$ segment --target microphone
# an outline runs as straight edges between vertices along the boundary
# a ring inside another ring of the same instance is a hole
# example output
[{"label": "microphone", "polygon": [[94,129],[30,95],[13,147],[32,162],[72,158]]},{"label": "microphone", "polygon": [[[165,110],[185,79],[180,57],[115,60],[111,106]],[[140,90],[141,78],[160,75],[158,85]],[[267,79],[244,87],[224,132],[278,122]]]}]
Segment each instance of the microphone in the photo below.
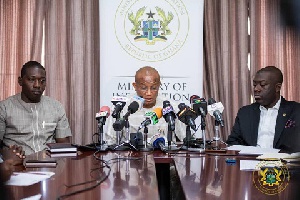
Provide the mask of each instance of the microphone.
[{"label": "microphone", "polygon": [[174,112],[174,110],[169,101],[168,100],[164,100],[166,101],[163,101],[163,105],[162,114],[164,118],[168,124],[172,132],[173,131],[175,130],[175,122],[176,116]]},{"label": "microphone", "polygon": [[213,98],[209,98],[208,101],[208,113],[215,118],[215,120],[223,127],[224,125],[224,121],[221,113],[223,112],[224,108],[224,107],[221,102],[216,103],[216,102]]},{"label": "microphone", "polygon": [[200,97],[196,95],[192,95],[190,98],[190,103],[193,110],[196,111],[197,115],[199,115],[204,118],[206,117],[207,113],[207,103],[205,99],[206,98],[200,98]]},{"label": "microphone", "polygon": [[103,106],[99,109],[101,110],[97,113],[96,112],[96,117],[95,117],[101,125],[105,125],[105,122],[108,117],[109,117],[110,113],[110,108],[107,106]]},{"label": "microphone", "polygon": [[190,98],[190,103],[192,103],[194,99],[198,99],[201,98],[197,95],[192,95]]},{"label": "microphone", "polygon": [[162,116],[162,108],[155,108],[154,111],[148,112],[145,114],[146,118],[141,124],[138,129],[138,131],[143,128],[149,125],[149,124],[153,124],[154,125],[158,123],[158,118],[159,120]]},{"label": "microphone", "polygon": [[124,116],[123,118],[127,120],[130,114],[132,114],[136,112],[139,108],[139,103],[137,101],[133,101],[128,107],[128,111],[127,112]]},{"label": "microphone", "polygon": [[112,113],[112,117],[115,118],[119,118],[120,113],[124,107],[126,103],[127,99],[127,97],[121,96],[114,96],[111,101],[115,107]]},{"label": "microphone", "polygon": [[160,134],[156,134],[158,135],[153,136],[150,141],[151,145],[152,143],[153,148],[159,148],[162,150],[160,151],[166,152],[167,149],[165,147],[165,138],[160,136]]},{"label": "microphone", "polygon": [[197,117],[197,115],[195,111],[188,106],[187,106],[183,103],[181,103],[178,105],[179,111],[177,114],[179,120],[189,126],[195,131],[197,131],[195,121],[194,121]]},{"label": "microphone", "polygon": [[139,107],[137,108],[142,109],[143,107],[143,106],[145,99],[137,95],[135,95],[131,98],[138,103]]}]

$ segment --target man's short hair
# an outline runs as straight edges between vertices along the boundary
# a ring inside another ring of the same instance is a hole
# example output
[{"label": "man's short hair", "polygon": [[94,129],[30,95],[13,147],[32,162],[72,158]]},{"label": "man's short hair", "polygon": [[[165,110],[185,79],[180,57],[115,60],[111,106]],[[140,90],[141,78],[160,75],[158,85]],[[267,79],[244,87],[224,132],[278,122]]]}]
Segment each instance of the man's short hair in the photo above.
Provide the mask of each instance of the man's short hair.
[{"label": "man's short hair", "polygon": [[274,66],[266,66],[266,67],[261,69],[258,71],[257,72],[257,73],[264,72],[271,72],[275,75],[276,79],[277,82],[279,83],[283,83],[283,75],[280,69]]},{"label": "man's short hair", "polygon": [[35,61],[30,61],[26,62],[22,67],[21,72],[21,77],[24,77],[26,73],[26,70],[29,68],[39,68],[45,70],[45,69],[39,62]]}]

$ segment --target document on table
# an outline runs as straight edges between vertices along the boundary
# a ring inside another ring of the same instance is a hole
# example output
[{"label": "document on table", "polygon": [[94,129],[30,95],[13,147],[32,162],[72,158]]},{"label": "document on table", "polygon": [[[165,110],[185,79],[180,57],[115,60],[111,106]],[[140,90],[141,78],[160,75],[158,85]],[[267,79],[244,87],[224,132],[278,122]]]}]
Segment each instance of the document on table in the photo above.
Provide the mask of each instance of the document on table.
[{"label": "document on table", "polygon": [[286,153],[266,153],[257,157],[257,159],[265,160],[272,159],[278,159],[278,160],[282,159],[288,162],[299,162],[300,160],[300,152],[297,152],[295,153],[290,154]]},{"label": "document on table", "polygon": [[272,168],[276,167],[281,166],[283,165],[281,161],[267,161],[251,160],[240,160],[240,170],[248,170],[253,171],[260,170],[261,167],[268,167]]},{"label": "document on table", "polygon": [[240,170],[258,170],[257,166],[260,162],[261,161],[255,160],[240,160]]},{"label": "document on table", "polygon": [[231,146],[226,149],[231,150],[241,151],[238,153],[241,155],[261,155],[267,153],[277,153],[281,150],[277,149],[269,148],[264,148],[253,146],[234,145]]},{"label": "document on table", "polygon": [[42,196],[41,194],[39,194],[25,198],[21,199],[22,200],[40,200]]},{"label": "document on table", "polygon": [[49,178],[55,174],[54,172],[36,171],[31,171],[27,172],[14,172],[11,177],[6,183],[6,185],[21,186],[27,186],[32,185],[38,182],[45,180]]},{"label": "document on table", "polygon": [[287,159],[285,158],[293,159],[300,158],[300,152],[296,152],[298,153],[287,154],[289,153],[266,153],[257,157],[257,159],[266,159],[270,158],[273,159],[271,158],[280,159]]}]

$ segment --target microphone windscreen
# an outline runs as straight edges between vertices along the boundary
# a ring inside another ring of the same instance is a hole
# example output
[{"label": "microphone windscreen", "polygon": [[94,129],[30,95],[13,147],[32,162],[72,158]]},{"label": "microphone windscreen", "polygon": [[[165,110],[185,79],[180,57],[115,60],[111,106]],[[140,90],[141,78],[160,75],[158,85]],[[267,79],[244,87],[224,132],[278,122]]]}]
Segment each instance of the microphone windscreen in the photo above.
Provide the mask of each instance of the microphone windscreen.
[{"label": "microphone windscreen", "polygon": [[185,109],[186,107],[187,106],[183,103],[180,103],[178,106],[179,110],[181,111]]},{"label": "microphone windscreen", "polygon": [[163,108],[165,108],[169,106],[170,106],[170,102],[168,100],[164,100],[166,101],[163,101]]},{"label": "microphone windscreen", "polygon": [[160,119],[162,116],[162,108],[155,108],[153,112],[155,112],[158,119]]},{"label": "microphone windscreen", "polygon": [[212,105],[213,104],[217,102],[212,98],[209,98],[208,101],[208,105]]},{"label": "microphone windscreen", "polygon": [[132,98],[132,100],[137,102],[139,105],[139,107],[137,108],[142,109],[143,108],[144,100],[145,102],[144,98],[140,97],[141,96],[134,95]]},{"label": "microphone windscreen", "polygon": [[138,102],[134,101],[128,106],[128,112],[129,110],[132,115],[134,113],[138,110],[139,106]]},{"label": "microphone windscreen", "polygon": [[101,107],[99,112],[107,112],[108,113],[107,118],[110,114],[110,108],[107,106],[103,106]]},{"label": "microphone windscreen", "polygon": [[161,144],[165,145],[165,139],[163,137],[159,137],[157,138],[152,142],[152,146],[155,148],[160,148],[160,147],[159,143],[163,143]]},{"label": "microphone windscreen", "polygon": [[194,99],[199,99],[201,98],[197,95],[192,95],[190,98],[190,104],[192,104]]},{"label": "microphone windscreen", "polygon": [[113,96],[112,100],[110,101],[114,104],[112,105],[116,105],[116,103],[121,102],[122,102],[122,106],[124,106],[125,105],[127,100],[128,100],[128,98],[124,96]]}]

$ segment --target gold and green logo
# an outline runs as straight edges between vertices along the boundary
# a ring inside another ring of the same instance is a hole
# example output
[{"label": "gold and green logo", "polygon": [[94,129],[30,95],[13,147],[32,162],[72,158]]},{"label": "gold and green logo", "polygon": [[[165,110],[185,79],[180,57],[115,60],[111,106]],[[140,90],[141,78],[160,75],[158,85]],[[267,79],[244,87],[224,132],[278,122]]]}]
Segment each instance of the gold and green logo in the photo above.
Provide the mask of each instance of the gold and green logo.
[{"label": "gold and green logo", "polygon": [[280,161],[261,161],[255,168],[259,171],[254,171],[253,174],[253,181],[257,189],[263,193],[269,195],[274,195],[279,193],[283,191],[287,186],[290,179],[290,175],[287,167]]},{"label": "gold and green logo", "polygon": [[114,26],[117,40],[125,52],[131,56],[139,60],[154,62],[165,60],[171,57],[180,51],[180,50],[184,45],[188,36],[190,25],[188,12],[185,6],[184,1],[180,0],[175,1],[165,0],[123,0],[119,5],[115,15]]},{"label": "gold and green logo", "polygon": [[[161,8],[157,6],[155,8],[157,12],[157,13],[151,11],[151,9],[149,13],[146,13],[147,17],[145,18],[141,18],[144,14],[146,7],[143,7],[138,10],[135,15],[133,12],[132,12],[128,14],[128,18],[133,25],[133,27],[130,31],[130,34],[134,36],[134,40],[137,41],[146,41],[147,46],[148,45],[154,45],[156,40],[157,41],[161,41],[165,42],[167,39],[167,35],[171,35],[172,32],[168,26],[173,19],[174,15],[170,12],[169,11],[167,16],[165,12],[162,8]],[[156,15],[161,18],[155,18],[155,13]]]}]

